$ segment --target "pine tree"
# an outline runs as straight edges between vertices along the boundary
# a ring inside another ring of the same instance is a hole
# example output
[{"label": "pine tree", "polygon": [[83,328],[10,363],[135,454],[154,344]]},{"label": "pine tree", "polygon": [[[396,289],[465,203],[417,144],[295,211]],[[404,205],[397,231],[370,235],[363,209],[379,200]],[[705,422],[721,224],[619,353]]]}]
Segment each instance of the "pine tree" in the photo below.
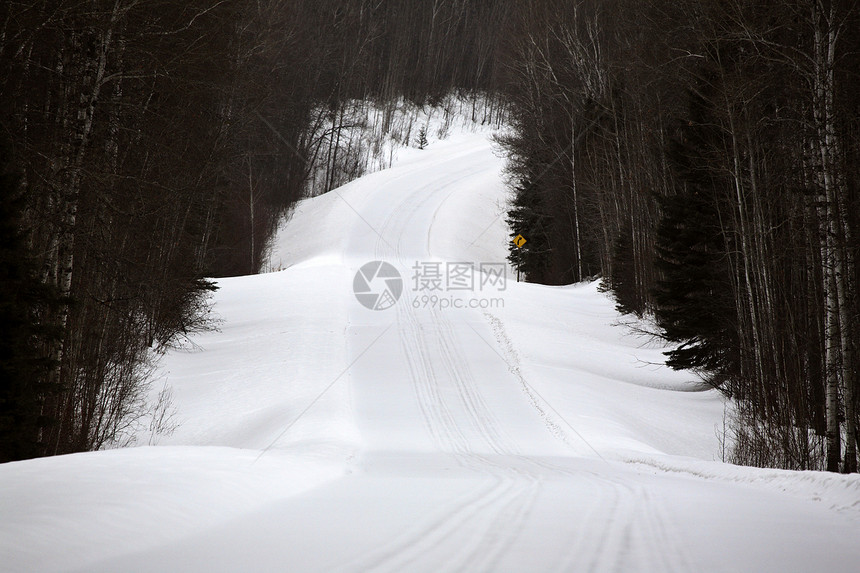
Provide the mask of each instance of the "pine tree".
[{"label": "pine tree", "polygon": [[657,266],[663,274],[655,293],[657,321],[667,340],[682,344],[678,349],[667,352],[669,366],[676,369],[692,369],[700,371],[721,372],[728,368],[726,353],[731,347],[734,337],[725,312],[731,308],[731,293],[722,269],[725,256],[723,243],[719,230],[712,227],[715,212],[702,197],[695,193],[682,193],[662,200],[663,217],[657,232]]},{"label": "pine tree", "polygon": [[667,340],[681,344],[678,348],[667,352],[667,365],[675,369],[689,369],[708,374],[710,381],[719,386],[736,371],[738,346],[734,304],[725,240],[725,230],[721,227],[717,200],[719,187],[724,183],[708,166],[709,150],[718,144],[719,134],[707,118],[706,103],[697,95],[692,95],[691,119],[683,126],[680,137],[674,141],[668,153],[677,179],[677,189],[674,195],[659,199],[662,215],[656,235],[656,265],[662,276],[655,289],[656,319]]},{"label": "pine tree", "polygon": [[426,126],[422,126],[418,133],[417,139],[417,143],[418,149],[422,150],[426,148],[428,144],[427,135],[427,131]]},{"label": "pine tree", "polygon": [[525,281],[541,283],[545,282],[549,264],[550,243],[547,231],[549,219],[543,212],[540,192],[525,184],[516,191],[514,201],[508,213],[507,221],[511,231],[511,240],[520,235],[526,239],[526,243],[521,247],[516,246],[513,242],[509,242],[509,251],[508,260]]},{"label": "pine tree", "polygon": [[37,268],[28,250],[26,238],[21,229],[24,200],[17,177],[8,171],[10,163],[7,150],[0,143],[0,462],[4,462],[35,457],[43,453],[39,442],[40,430],[51,421],[42,416],[42,401],[52,389],[50,378],[54,365],[47,357],[45,349],[48,343],[58,338],[59,334],[48,329],[45,324],[50,309],[58,305],[59,298],[56,292],[40,282],[37,277]]},{"label": "pine tree", "polygon": [[611,291],[616,303],[616,310],[623,314],[635,314],[641,317],[645,310],[638,295],[636,280],[636,271],[633,254],[632,226],[628,221],[619,231],[613,246],[611,274],[603,283]]}]

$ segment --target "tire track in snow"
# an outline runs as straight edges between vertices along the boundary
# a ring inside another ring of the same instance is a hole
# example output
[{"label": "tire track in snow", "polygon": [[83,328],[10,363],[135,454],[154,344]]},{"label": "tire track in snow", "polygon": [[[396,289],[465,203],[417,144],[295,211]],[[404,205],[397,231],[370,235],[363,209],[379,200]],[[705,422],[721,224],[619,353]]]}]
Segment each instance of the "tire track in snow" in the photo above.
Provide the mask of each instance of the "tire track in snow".
[{"label": "tire track in snow", "polygon": [[[498,434],[484,426],[475,396],[468,388],[468,370],[460,370],[464,364],[451,356],[448,336],[429,332],[409,308],[403,313],[410,316],[401,325],[402,343],[407,359],[418,399],[425,414],[425,422],[431,430],[441,450],[451,454],[460,466],[490,479],[476,489],[474,494],[443,509],[440,516],[421,527],[412,530],[389,543],[382,552],[362,564],[368,570],[402,571],[419,562],[424,565],[442,557],[445,562],[435,564],[442,570],[487,570],[501,557],[525,518],[529,507],[537,494],[539,479],[524,482],[525,472],[496,461],[478,452],[486,447],[499,457],[509,454],[511,449],[500,442]],[[457,393],[446,397],[439,387],[442,381],[455,382]],[[447,543],[448,552],[440,552],[439,546]]]},{"label": "tire track in snow", "polygon": [[[569,538],[577,541],[568,554],[560,556],[557,570],[623,570],[636,563],[627,562],[628,551],[650,551],[654,568],[661,570],[684,570],[683,562],[671,555],[659,555],[668,538],[665,514],[658,511],[648,498],[637,499],[638,492],[588,471],[576,471],[523,454],[485,398],[459,337],[468,332],[450,321],[448,313],[435,308],[420,314],[404,299],[396,306],[400,350],[406,362],[408,376],[422,421],[437,450],[450,455],[453,462],[476,478],[473,489],[416,520],[415,525],[347,564],[343,569],[367,571],[490,571],[504,566],[506,555],[516,546],[544,489],[546,479],[575,477],[590,493],[583,508],[589,516],[583,529],[581,519],[568,526]],[[429,182],[405,196],[399,195],[397,203],[384,219],[375,251],[376,259],[409,266],[428,252],[432,231],[414,223],[436,203],[433,217],[444,202],[458,190],[452,187],[482,170],[471,166],[439,176],[432,175]],[[571,445],[567,433],[550,414],[544,401],[530,391],[517,362],[512,374],[544,422],[549,433]],[[516,354],[499,320],[485,313],[483,321],[478,311],[464,311],[462,319],[478,318],[477,323],[490,326],[505,355]],[[392,253],[385,239],[395,246]]]},{"label": "tire track in snow", "polygon": [[[447,381],[456,387],[456,395],[449,398],[461,415],[456,418],[459,424],[466,423],[475,435],[468,446],[465,462],[473,470],[501,477],[509,485],[507,498],[499,501],[496,508],[489,508],[482,521],[471,524],[474,547],[465,557],[459,557],[458,565],[465,570],[482,569],[498,561],[520,529],[536,496],[541,477],[508,463],[508,458],[519,454],[514,443],[502,430],[492,410],[488,408],[476,386],[476,382],[467,362],[459,349],[452,326],[438,310],[431,314],[436,328],[430,341],[434,346],[431,352],[442,364],[442,375],[430,379],[437,384],[441,381]],[[478,453],[485,448],[495,455],[492,459]],[[501,464],[495,459],[504,456]]]},{"label": "tire track in snow", "polygon": [[[460,549],[446,559],[446,567],[471,569],[491,567],[511,545],[540,489],[541,476],[516,465],[494,461],[480,452],[486,449],[491,455],[522,458],[479,392],[468,362],[459,350],[453,326],[436,310],[421,321],[409,304],[397,306],[402,349],[424,423],[440,450],[451,454],[459,466],[492,479],[469,496],[447,507],[441,517],[393,541],[373,557],[363,560],[364,568],[376,570],[399,570],[413,562],[426,559],[428,551],[438,555],[438,545],[455,536]],[[432,183],[433,190],[410,194],[389,214],[380,232],[383,237],[397,236],[394,256],[400,263],[404,259],[404,238],[408,236],[410,219],[429,201],[437,200],[444,193],[443,203],[454,191],[449,187],[469,176],[480,174],[481,170],[470,167]],[[461,530],[468,530],[473,543],[464,545]],[[385,260],[383,249],[382,241],[377,241],[377,257]]]},{"label": "tire track in snow", "polygon": [[[563,566],[566,571],[584,556],[589,559],[588,571],[606,570],[607,564],[612,564],[610,571],[624,571],[634,567],[641,567],[643,563],[629,563],[624,560],[624,548],[632,545],[635,541],[640,547],[637,555],[651,554],[657,558],[650,569],[664,571],[689,571],[689,563],[681,547],[674,558],[661,550],[674,546],[669,530],[671,522],[665,509],[659,503],[653,503],[645,487],[632,488],[627,484],[601,476],[594,476],[594,482],[601,485],[602,490],[611,492],[612,496],[604,496],[603,501],[593,506],[596,515],[600,507],[611,507],[611,516],[597,535],[584,536]],[[551,434],[570,445],[570,441],[560,426],[541,405],[542,400],[535,395],[522,372],[518,356],[501,320],[489,313],[483,312],[501,346],[509,369],[519,382],[531,405],[537,410]],[[633,529],[633,523],[638,523],[639,527]]]}]

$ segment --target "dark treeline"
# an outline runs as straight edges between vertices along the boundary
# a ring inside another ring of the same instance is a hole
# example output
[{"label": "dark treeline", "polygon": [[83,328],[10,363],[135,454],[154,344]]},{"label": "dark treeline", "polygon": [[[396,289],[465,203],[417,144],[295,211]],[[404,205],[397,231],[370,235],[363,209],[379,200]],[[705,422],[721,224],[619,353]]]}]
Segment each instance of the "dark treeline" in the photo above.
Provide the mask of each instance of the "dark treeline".
[{"label": "dark treeline", "polygon": [[706,380],[737,400],[733,460],[753,465],[856,471],[858,430],[857,391],[860,308],[857,265],[860,243],[860,5],[856,1],[826,0],[641,2],[630,0],[542,0],[519,4],[505,54],[505,87],[515,131],[503,141],[512,155],[511,174],[516,193],[510,219],[515,234],[522,233],[529,242],[510,256],[530,280],[558,284],[600,275],[624,312],[654,315],[664,337],[681,345],[668,354],[670,366],[698,371]]},{"label": "dark treeline", "polygon": [[150,358],[182,335],[208,326],[208,278],[256,272],[276,223],[321,172],[324,191],[357,174],[340,142],[341,131],[351,129],[357,102],[438,101],[455,90],[502,96],[513,130],[501,141],[509,153],[514,198],[509,222],[529,241],[510,257],[530,281],[559,284],[600,276],[623,312],[654,315],[663,337],[681,345],[668,356],[670,366],[695,370],[708,382],[735,398],[734,461],[760,465],[854,471],[857,453],[858,229],[860,218],[860,5],[847,0],[637,2],[633,0],[534,0],[529,2],[460,0],[60,0],[5,3],[0,8],[0,233],[2,238],[0,460],[91,449],[116,442],[142,412]]},{"label": "dark treeline", "polygon": [[337,164],[336,145],[324,150],[318,127],[336,118],[344,103],[357,98],[407,98],[421,102],[458,90],[491,91],[503,8],[492,3],[457,0],[226,0],[36,0],[3,3],[0,9],[0,169],[2,256],[0,386],[0,461],[92,449],[116,442],[143,411],[149,359],[184,334],[209,326],[206,294],[214,287],[202,277],[255,273],[276,222],[304,192],[312,165],[322,160]]}]

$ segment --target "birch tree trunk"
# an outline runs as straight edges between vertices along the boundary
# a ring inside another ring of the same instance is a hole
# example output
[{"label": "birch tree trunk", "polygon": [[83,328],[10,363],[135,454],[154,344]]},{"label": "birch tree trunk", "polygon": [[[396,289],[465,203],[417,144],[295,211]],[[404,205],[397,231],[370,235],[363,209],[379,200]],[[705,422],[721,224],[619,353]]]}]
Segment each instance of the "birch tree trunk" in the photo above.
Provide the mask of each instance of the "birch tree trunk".
[{"label": "birch tree trunk", "polygon": [[834,82],[833,68],[838,33],[835,27],[835,4],[831,4],[826,14],[823,0],[816,0],[813,5],[814,45],[814,118],[818,138],[821,220],[824,309],[825,315],[824,327],[825,353],[824,367],[826,406],[826,466],[828,471],[838,472],[841,459],[840,394],[840,379],[844,373],[844,355],[843,338],[839,332],[846,330],[847,325],[841,325],[840,308],[844,308],[845,301],[840,296],[843,271],[837,245],[839,212],[836,166],[838,160],[834,157],[835,131],[833,112]]}]

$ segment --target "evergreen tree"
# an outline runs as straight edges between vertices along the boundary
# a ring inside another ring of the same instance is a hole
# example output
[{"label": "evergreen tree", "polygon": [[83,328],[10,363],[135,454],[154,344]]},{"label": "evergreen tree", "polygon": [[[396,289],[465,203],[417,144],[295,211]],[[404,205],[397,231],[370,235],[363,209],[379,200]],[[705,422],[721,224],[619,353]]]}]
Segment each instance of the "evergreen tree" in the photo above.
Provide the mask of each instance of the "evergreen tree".
[{"label": "evergreen tree", "polygon": [[426,148],[428,144],[427,135],[427,130],[426,126],[422,126],[419,130],[416,143],[418,148],[422,150]]},{"label": "evergreen tree", "polygon": [[[549,217],[543,212],[541,194],[527,184],[516,190],[514,201],[508,213],[507,221],[511,230],[508,260],[522,277],[525,281],[541,283],[545,282],[549,264],[550,243],[547,231]],[[513,239],[520,235],[527,240],[521,248],[514,244]]]},{"label": "evergreen tree", "polygon": [[674,195],[659,199],[662,213],[656,236],[656,265],[662,276],[655,289],[656,319],[667,340],[681,344],[678,348],[667,352],[667,365],[675,369],[691,369],[708,374],[710,382],[719,387],[737,368],[737,334],[733,293],[726,249],[725,232],[721,225],[717,201],[719,187],[726,184],[709,167],[710,149],[719,148],[719,132],[707,118],[706,103],[696,94],[692,98],[691,119],[681,128],[681,136],[673,142],[668,154],[677,179],[677,189]]},{"label": "evergreen tree", "polygon": [[726,373],[730,368],[727,351],[731,349],[735,338],[726,315],[731,309],[731,291],[722,268],[725,260],[724,245],[719,230],[712,227],[715,212],[700,195],[694,192],[678,194],[662,200],[663,217],[657,232],[657,265],[664,277],[658,282],[655,294],[657,321],[667,340],[682,344],[679,348],[667,352],[667,365],[673,368]]},{"label": "evergreen tree", "polygon": [[54,364],[46,358],[46,345],[60,335],[46,328],[44,318],[59,299],[57,293],[39,281],[36,266],[28,250],[26,238],[21,229],[24,201],[18,178],[8,170],[10,162],[7,149],[0,142],[0,462],[32,458],[44,453],[39,442],[40,430],[50,421],[42,415],[42,401],[52,389],[50,379]]},{"label": "evergreen tree", "polygon": [[628,221],[618,233],[613,247],[611,272],[608,280],[604,279],[602,287],[607,290],[611,291],[616,303],[616,309],[623,314],[635,314],[641,318],[645,310],[644,303],[638,295],[636,280],[636,271],[633,254],[632,226]]}]

